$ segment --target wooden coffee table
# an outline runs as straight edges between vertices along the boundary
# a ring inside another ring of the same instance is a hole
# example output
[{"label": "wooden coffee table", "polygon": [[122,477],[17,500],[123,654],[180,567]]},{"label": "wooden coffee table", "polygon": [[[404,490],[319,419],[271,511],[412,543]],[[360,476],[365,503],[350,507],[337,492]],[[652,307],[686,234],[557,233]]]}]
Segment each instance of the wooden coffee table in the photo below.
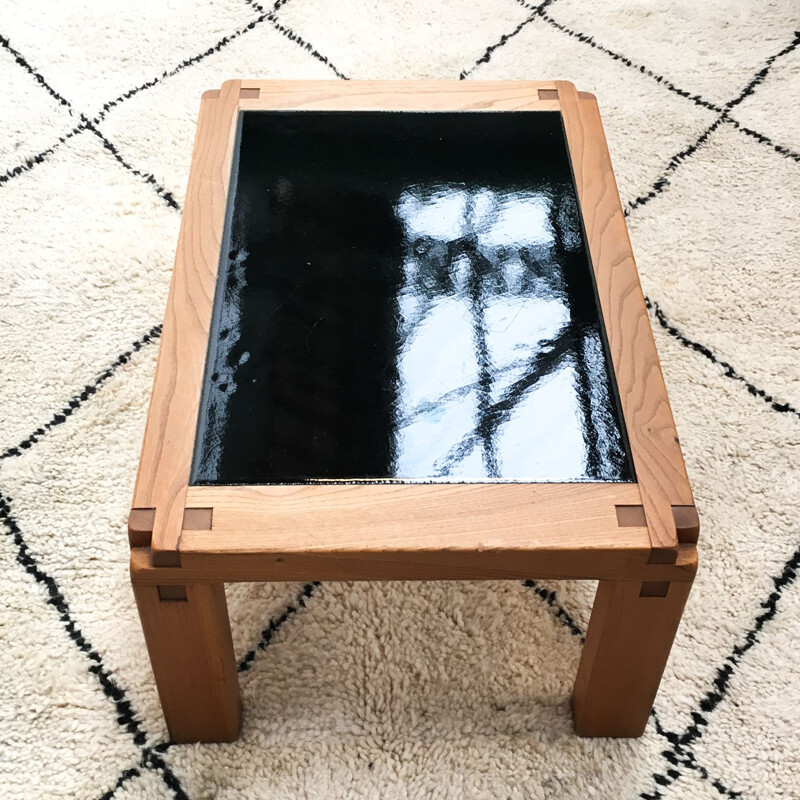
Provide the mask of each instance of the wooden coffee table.
[{"label": "wooden coffee table", "polygon": [[576,732],[586,736],[639,736],[644,729],[696,569],[698,521],[662,377],[595,99],[566,82],[304,82],[230,81],[203,96],[180,238],[129,527],[132,581],[165,717],[174,741],[231,741],[239,734],[241,706],[224,590],[224,582],[326,580],[598,579],[599,585],[572,698]]}]

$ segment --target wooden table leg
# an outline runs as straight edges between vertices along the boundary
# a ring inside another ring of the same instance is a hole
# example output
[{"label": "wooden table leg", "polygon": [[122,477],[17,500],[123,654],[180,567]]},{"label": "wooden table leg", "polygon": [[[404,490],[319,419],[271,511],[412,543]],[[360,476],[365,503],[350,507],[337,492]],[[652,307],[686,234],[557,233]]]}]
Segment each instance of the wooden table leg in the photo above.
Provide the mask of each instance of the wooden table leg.
[{"label": "wooden table leg", "polygon": [[582,736],[615,737],[639,737],[644,731],[691,586],[691,582],[648,583],[609,581],[599,583],[572,697],[575,731]]},{"label": "wooden table leg", "polygon": [[177,742],[222,742],[236,740],[240,731],[241,703],[237,672],[223,584],[198,584],[182,586],[137,585],[133,584],[134,591],[160,699],[171,738]]}]

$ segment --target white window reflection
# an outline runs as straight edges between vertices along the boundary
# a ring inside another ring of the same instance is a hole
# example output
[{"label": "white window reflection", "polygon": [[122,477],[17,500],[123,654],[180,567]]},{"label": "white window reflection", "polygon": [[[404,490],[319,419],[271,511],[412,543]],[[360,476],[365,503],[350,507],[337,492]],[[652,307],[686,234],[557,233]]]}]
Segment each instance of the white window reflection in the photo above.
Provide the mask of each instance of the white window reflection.
[{"label": "white window reflection", "polygon": [[564,223],[575,216],[543,192],[483,189],[473,193],[460,186],[414,186],[402,194],[395,208],[408,242],[403,265],[403,285],[398,297],[399,338],[395,477],[400,478],[437,478],[449,480],[504,479],[563,481],[594,479],[618,480],[622,447],[608,392],[605,358],[597,330],[574,325],[564,279],[555,251],[557,236],[563,249],[581,247],[580,233]]}]

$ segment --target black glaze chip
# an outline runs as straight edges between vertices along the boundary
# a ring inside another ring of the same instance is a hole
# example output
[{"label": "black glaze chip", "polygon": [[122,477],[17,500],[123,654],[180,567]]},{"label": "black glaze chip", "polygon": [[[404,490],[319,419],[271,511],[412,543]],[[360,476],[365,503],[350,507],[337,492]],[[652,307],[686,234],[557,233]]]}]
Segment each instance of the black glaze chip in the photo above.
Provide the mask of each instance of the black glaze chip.
[{"label": "black glaze chip", "polygon": [[471,481],[631,481],[633,474],[576,197],[561,117],[558,112],[355,112],[247,111],[240,114],[229,204],[192,471],[192,484],[261,484],[346,480]]}]

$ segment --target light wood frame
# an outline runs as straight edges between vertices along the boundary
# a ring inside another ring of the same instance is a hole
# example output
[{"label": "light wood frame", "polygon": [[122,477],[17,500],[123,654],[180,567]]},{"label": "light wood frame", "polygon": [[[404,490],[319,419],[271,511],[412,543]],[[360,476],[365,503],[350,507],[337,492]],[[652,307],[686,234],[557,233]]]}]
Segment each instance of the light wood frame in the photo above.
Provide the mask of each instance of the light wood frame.
[{"label": "light wood frame", "polygon": [[[583,735],[638,736],[643,730],[696,568],[699,524],[663,380],[595,98],[566,82],[375,82],[235,80],[203,95],[181,230],[129,526],[133,583],[170,732],[176,740],[230,740],[239,730],[232,721],[238,701],[222,583],[229,581],[580,578],[601,580],[574,695],[576,729]],[[342,110],[557,110],[561,113],[636,476],[636,483],[516,484],[391,484],[244,486],[189,486],[189,478],[201,394],[239,111],[271,109]],[[188,670],[201,686],[221,687],[222,707],[212,705],[197,714],[198,693],[181,691]],[[185,643],[188,629],[194,646],[175,647],[174,636]],[[198,657],[206,641],[214,656]]]}]

